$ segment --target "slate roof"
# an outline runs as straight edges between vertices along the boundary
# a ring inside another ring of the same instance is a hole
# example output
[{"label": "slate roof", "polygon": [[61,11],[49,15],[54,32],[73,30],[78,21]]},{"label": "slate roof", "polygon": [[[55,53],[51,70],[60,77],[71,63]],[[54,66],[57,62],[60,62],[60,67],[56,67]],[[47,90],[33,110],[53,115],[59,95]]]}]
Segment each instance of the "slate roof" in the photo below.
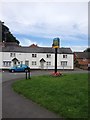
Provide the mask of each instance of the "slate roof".
[{"label": "slate roof", "polygon": [[[35,47],[37,48],[28,47],[14,46],[5,46],[7,47],[2,47],[2,52],[15,52],[28,53],[54,53],[55,51],[55,49],[51,47]],[[62,53],[65,54],[63,53],[68,54],[73,54],[71,49],[69,48],[59,48],[58,51],[58,53]],[[1,52],[1,48],[0,50]]]},{"label": "slate roof", "polygon": [[89,52],[75,52],[76,58],[81,59],[90,59],[90,57]]}]

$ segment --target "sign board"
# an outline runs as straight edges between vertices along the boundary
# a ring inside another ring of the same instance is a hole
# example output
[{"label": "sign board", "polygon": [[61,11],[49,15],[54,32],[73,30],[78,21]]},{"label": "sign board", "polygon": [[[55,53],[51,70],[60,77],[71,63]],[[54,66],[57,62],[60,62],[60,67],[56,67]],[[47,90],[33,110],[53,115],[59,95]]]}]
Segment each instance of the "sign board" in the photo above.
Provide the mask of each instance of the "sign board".
[{"label": "sign board", "polygon": [[61,39],[57,38],[55,38],[53,39],[53,43],[52,47],[55,48],[59,48],[59,40]]}]

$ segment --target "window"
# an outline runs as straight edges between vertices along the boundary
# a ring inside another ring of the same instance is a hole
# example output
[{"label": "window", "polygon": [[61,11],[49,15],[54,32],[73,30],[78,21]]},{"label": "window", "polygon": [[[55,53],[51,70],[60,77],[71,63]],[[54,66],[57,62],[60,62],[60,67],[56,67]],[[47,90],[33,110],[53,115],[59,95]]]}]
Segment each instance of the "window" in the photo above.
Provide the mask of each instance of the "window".
[{"label": "window", "polygon": [[67,61],[61,61],[61,66],[67,66]]},{"label": "window", "polygon": [[3,66],[6,67],[10,67],[11,65],[11,61],[3,61]]},{"label": "window", "polygon": [[21,66],[22,65],[18,65],[17,68],[20,68]]},{"label": "window", "polygon": [[17,55],[14,53],[10,53],[10,57],[15,57]]},{"label": "window", "polygon": [[29,66],[29,61],[27,59],[25,62],[25,65]]},{"label": "window", "polygon": [[47,54],[47,58],[51,58],[51,54]]},{"label": "window", "polygon": [[36,61],[32,61],[32,65],[36,65]]},{"label": "window", "polygon": [[47,61],[46,64],[47,66],[51,66],[51,62]]},{"label": "window", "polygon": [[37,57],[37,54],[32,54],[32,57]]},{"label": "window", "polygon": [[67,58],[67,55],[63,55],[63,58]]}]

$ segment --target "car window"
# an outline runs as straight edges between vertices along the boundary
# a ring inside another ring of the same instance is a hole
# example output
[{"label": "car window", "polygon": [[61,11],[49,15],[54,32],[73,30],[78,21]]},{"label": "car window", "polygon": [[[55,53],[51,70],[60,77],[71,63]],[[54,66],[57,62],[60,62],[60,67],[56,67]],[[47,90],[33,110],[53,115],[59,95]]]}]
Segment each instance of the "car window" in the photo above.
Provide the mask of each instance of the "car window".
[{"label": "car window", "polygon": [[20,68],[22,66],[18,65],[17,68]]},{"label": "car window", "polygon": [[26,65],[22,65],[22,67],[26,67]]}]

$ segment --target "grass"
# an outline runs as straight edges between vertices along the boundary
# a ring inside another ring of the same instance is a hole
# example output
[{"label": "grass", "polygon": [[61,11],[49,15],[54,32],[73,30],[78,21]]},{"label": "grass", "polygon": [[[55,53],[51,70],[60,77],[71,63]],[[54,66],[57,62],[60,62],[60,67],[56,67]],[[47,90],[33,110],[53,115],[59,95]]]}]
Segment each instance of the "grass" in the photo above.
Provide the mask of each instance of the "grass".
[{"label": "grass", "polygon": [[34,76],[30,79],[32,80],[23,80],[17,81],[13,84],[13,88],[17,93],[21,94],[27,98],[32,100],[51,111],[56,113],[62,117],[69,118],[87,118],[88,116],[88,74],[64,74],[64,75],[60,77],[44,76]]}]

